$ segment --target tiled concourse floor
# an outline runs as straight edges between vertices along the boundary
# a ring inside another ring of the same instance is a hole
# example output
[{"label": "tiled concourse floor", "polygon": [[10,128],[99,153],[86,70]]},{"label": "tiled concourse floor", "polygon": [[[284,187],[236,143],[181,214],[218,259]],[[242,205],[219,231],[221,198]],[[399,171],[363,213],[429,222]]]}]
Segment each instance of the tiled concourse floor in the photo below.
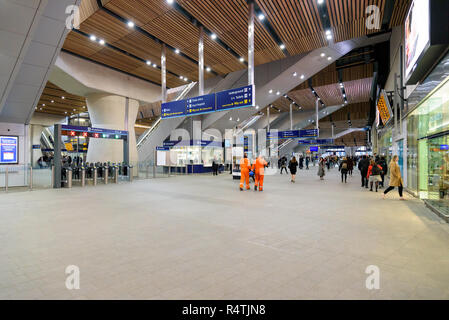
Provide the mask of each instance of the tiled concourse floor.
[{"label": "tiled concourse floor", "polygon": [[[0,299],[449,299],[449,226],[417,200],[399,201],[397,191],[392,191],[387,200],[381,200],[381,194],[360,189],[358,170],[346,185],[341,183],[336,169],[327,174],[324,181],[320,181],[314,167],[309,171],[300,171],[295,184],[290,183],[288,175],[265,176],[265,192],[238,191],[238,181],[233,181],[228,173],[217,176],[183,176],[103,186],[0,194]],[[65,285],[66,279],[65,269],[69,265],[77,265],[80,271],[80,290],[68,290]],[[380,273],[380,289],[368,290],[365,283],[368,276],[365,272],[368,265],[378,266]]]}]

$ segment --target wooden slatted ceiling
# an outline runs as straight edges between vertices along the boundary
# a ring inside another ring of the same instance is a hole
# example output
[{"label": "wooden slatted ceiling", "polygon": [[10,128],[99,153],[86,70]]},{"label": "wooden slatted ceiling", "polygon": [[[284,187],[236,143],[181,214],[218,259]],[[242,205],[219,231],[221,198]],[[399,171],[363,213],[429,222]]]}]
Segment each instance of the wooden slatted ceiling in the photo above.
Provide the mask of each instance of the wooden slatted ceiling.
[{"label": "wooden slatted ceiling", "polygon": [[[365,146],[366,144],[366,140],[367,136],[365,131],[355,131],[357,132],[352,132],[337,139],[335,139],[335,145],[356,146]],[[354,138],[356,142],[355,144],[354,142]]]},{"label": "wooden slatted ceiling", "polygon": [[348,103],[352,103],[365,102],[369,101],[372,84],[372,78],[364,78],[366,79],[355,80],[347,82],[344,82],[344,86],[347,97]]},{"label": "wooden slatted ceiling", "polygon": [[394,6],[392,15],[389,26],[390,28],[404,24],[407,12],[411,3],[411,0],[396,0]]},{"label": "wooden slatted ceiling", "polygon": [[334,82],[334,84],[327,85],[319,87],[314,87],[314,88],[318,95],[327,107],[328,106],[333,106],[343,104],[344,102],[341,90],[338,84]]},{"label": "wooden slatted ceiling", "polygon": [[343,41],[362,36],[368,34],[380,31],[376,29],[368,29],[366,26],[366,17],[368,16],[365,12],[366,8],[371,5],[376,5],[380,10],[381,18],[380,16],[380,21],[382,21],[386,0],[327,0],[326,3],[332,28],[334,41],[337,42]]},{"label": "wooden slatted ceiling", "polygon": [[[248,16],[248,6],[245,0],[214,1],[192,0],[178,0],[178,3],[212,32],[216,33],[219,38],[223,41],[241,56],[247,58],[248,30],[247,18]],[[260,22],[255,18],[255,38],[254,42],[255,50],[254,56],[255,64],[259,64],[283,58],[285,55]]]},{"label": "wooden slatted ceiling", "polygon": [[336,111],[330,115],[320,120],[320,122],[324,123],[328,122],[330,123],[332,117],[332,122],[343,121],[347,121],[347,115],[350,111],[350,117],[351,121],[356,120],[364,119],[368,119],[369,114],[370,110],[370,106],[369,102],[358,103],[350,104]]},{"label": "wooden slatted ceiling", "polygon": [[[60,115],[66,115],[75,114],[87,111],[86,102],[85,98],[80,96],[75,95],[68,93],[62,89],[50,82],[47,82],[39,101],[35,108],[35,112],[46,113]],[[63,95],[66,99],[61,99]]]},{"label": "wooden slatted ceiling", "polygon": [[98,5],[96,0],[82,0],[80,6],[79,10],[80,16],[80,23],[81,23],[88,18],[99,9]]},{"label": "wooden slatted ceiling", "polygon": [[315,97],[310,89],[302,89],[295,91],[289,92],[289,97],[293,99],[296,103],[304,109],[314,109],[315,105],[316,97]]},{"label": "wooden slatted ceiling", "polygon": [[317,5],[315,0],[282,0],[278,1],[266,0],[255,0],[261,9],[286,47],[289,53],[293,55],[308,51],[325,46],[327,44],[318,11]]}]

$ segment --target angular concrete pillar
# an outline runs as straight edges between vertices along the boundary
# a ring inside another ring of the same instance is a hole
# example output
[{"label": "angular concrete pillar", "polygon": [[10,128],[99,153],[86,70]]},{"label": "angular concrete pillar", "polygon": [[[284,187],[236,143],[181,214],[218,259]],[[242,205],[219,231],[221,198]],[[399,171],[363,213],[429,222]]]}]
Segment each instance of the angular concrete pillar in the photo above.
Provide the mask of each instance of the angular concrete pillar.
[{"label": "angular concrete pillar", "polygon": [[[122,96],[98,93],[86,96],[87,105],[90,117],[92,123],[92,127],[122,130],[126,130],[127,126],[129,133],[129,160],[131,165],[136,165],[138,160],[135,134],[134,127],[139,105],[138,100],[129,99],[128,116],[126,116],[126,98]],[[123,140],[101,139],[90,138],[86,162],[123,162]],[[125,124],[126,118],[128,123]]]}]

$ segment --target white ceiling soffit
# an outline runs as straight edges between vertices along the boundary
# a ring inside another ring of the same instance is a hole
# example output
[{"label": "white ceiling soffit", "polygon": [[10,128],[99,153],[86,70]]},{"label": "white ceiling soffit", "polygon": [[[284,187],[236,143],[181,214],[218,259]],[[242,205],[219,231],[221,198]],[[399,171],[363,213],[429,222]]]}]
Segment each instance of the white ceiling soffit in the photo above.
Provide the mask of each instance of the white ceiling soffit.
[{"label": "white ceiling soffit", "polygon": [[29,122],[47,81],[51,69],[69,31],[66,27],[66,8],[70,5],[79,5],[81,0],[3,0],[0,15],[0,87],[2,95],[0,106],[0,121],[22,123]]}]

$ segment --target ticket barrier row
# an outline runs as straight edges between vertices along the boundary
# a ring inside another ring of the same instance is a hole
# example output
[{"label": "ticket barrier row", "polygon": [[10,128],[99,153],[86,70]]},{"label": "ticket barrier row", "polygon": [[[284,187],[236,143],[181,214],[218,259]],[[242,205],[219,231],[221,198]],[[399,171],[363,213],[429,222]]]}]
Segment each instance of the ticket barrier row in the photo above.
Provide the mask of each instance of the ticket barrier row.
[{"label": "ticket barrier row", "polygon": [[[86,183],[90,183],[95,186],[101,181],[105,184],[114,183],[118,183],[120,175],[127,177],[129,182],[133,182],[133,166],[122,164],[103,164],[99,163],[95,164],[91,163],[80,166],[66,166],[61,169],[61,187],[72,188],[73,182],[77,182],[81,187],[85,187]],[[54,172],[54,165],[52,168],[52,177],[54,177],[53,170]]]}]

